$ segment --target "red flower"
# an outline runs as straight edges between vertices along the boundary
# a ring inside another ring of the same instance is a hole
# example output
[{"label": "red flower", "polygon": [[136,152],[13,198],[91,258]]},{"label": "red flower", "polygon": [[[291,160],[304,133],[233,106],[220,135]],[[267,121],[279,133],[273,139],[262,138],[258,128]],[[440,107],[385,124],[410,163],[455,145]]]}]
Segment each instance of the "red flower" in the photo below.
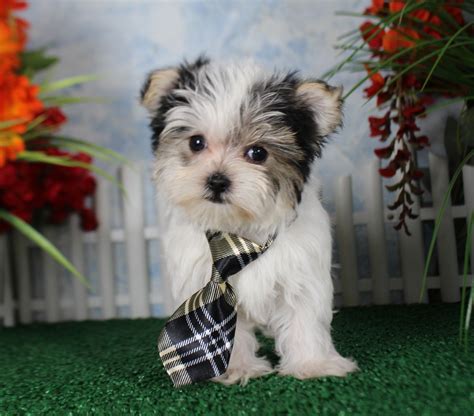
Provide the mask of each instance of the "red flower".
[{"label": "red flower", "polygon": [[85,153],[79,153],[75,155],[74,155],[73,159],[80,162],[84,163],[88,163],[88,164],[92,163],[92,157],[89,155]]},{"label": "red flower", "polygon": [[411,153],[407,150],[399,149],[396,154],[394,160],[394,162],[400,165],[410,160],[411,156]]},{"label": "red flower", "polygon": [[404,134],[408,134],[413,133],[420,130],[413,119],[405,119],[399,124],[399,128],[397,134],[397,136],[403,136]]},{"label": "red flower", "polygon": [[363,38],[368,44],[370,48],[375,49],[379,49],[382,45],[382,41],[384,32],[383,29],[378,26],[373,24],[369,21],[365,21],[359,28],[361,32]]},{"label": "red flower", "polygon": [[431,14],[427,9],[417,9],[413,11],[412,10],[411,15],[414,17],[424,22],[428,22],[430,18]]},{"label": "red flower", "polygon": [[445,9],[455,20],[459,25],[459,26],[463,26],[466,24],[462,11],[459,7],[450,6],[448,5],[444,5]]},{"label": "red flower", "polygon": [[98,228],[98,222],[95,213],[91,209],[87,208],[83,208],[80,213],[81,219],[81,226],[83,230],[88,231],[92,231]]},{"label": "red flower", "polygon": [[412,104],[414,105],[404,107],[402,111],[403,116],[406,118],[411,118],[416,116],[424,112],[425,111],[425,107],[418,103]]},{"label": "red flower", "polygon": [[379,73],[375,73],[370,76],[370,81],[371,79],[372,84],[364,90],[365,94],[366,94],[367,98],[370,98],[377,94],[385,85],[385,80],[381,74]]},{"label": "red flower", "polygon": [[402,77],[402,83],[404,88],[414,88],[421,85],[420,84],[420,83],[414,74],[410,74],[410,73]]},{"label": "red flower", "polygon": [[420,150],[430,145],[429,140],[429,139],[427,136],[423,135],[424,136],[420,136],[416,137],[414,136],[409,139],[408,142],[414,145],[416,150]]},{"label": "red flower", "polygon": [[419,39],[418,33],[412,29],[404,27],[399,27],[396,29],[389,29],[384,35],[382,43],[382,46],[385,51],[390,53],[398,51],[397,50],[411,47],[415,45],[415,40]]},{"label": "red flower", "polygon": [[421,136],[419,136],[416,138],[416,142],[420,147],[424,147],[429,146],[429,138],[425,135]]},{"label": "red flower", "polygon": [[27,6],[27,2],[22,0],[2,0],[0,3],[0,19],[6,19],[13,10],[18,10],[25,9]]},{"label": "red flower", "polygon": [[388,112],[381,118],[373,116],[369,117],[370,131],[370,136],[373,137],[381,136],[380,140],[384,141],[391,133],[389,112]]},{"label": "red flower", "polygon": [[386,178],[390,178],[394,176],[396,172],[396,168],[391,162],[387,167],[379,169],[379,171],[380,175]]},{"label": "red flower", "polygon": [[[90,209],[86,208],[86,199],[95,192],[96,181],[87,169],[80,167],[68,167],[56,165],[29,163],[21,161],[7,162],[4,167],[0,168],[0,206],[13,214],[18,216],[29,223],[39,210],[43,210],[47,213],[49,221],[53,223],[63,223],[72,213],[77,212],[81,217],[81,222],[85,230],[94,229],[97,225],[97,220]],[[90,156],[83,154],[71,154],[53,147],[42,150],[49,155],[64,156],[87,163],[91,162]],[[6,230],[6,224],[0,223],[0,230]]]},{"label": "red flower", "polygon": [[437,16],[434,15],[430,16],[429,21],[430,25],[427,25],[423,27],[423,31],[427,34],[437,39],[441,39],[442,36],[440,32],[436,30],[432,27],[433,25],[438,26],[442,25],[441,24],[441,19]]},{"label": "red flower", "polygon": [[393,151],[393,144],[383,148],[378,148],[374,150],[375,155],[380,158],[382,159],[386,159],[389,158]]},{"label": "red flower", "polygon": [[0,168],[0,191],[1,191],[3,187],[5,189],[13,185],[15,181],[15,169],[13,164],[9,163],[8,162],[5,166],[1,167]]},{"label": "red flower", "polygon": [[64,114],[59,107],[48,107],[38,115],[45,117],[44,121],[41,123],[45,126],[53,128],[57,128],[62,124],[67,121],[67,117]]},{"label": "red flower", "polygon": [[377,97],[376,105],[379,106],[380,106],[391,99],[392,98],[392,94],[388,92],[378,92]]}]

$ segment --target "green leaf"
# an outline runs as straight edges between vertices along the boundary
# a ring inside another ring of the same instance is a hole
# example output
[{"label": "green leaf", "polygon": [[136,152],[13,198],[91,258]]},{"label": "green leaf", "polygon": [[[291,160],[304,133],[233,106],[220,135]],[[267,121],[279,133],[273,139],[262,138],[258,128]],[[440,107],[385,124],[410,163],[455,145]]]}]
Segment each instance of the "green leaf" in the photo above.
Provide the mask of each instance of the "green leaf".
[{"label": "green leaf", "polygon": [[439,52],[437,58],[429,72],[422,86],[420,91],[423,92],[432,75],[439,63],[442,58],[450,46],[454,41],[461,33],[462,32],[472,25],[472,21],[471,23],[468,23],[462,27],[453,35]]},{"label": "green leaf", "polygon": [[57,96],[45,96],[47,97],[42,97],[42,101],[49,106],[59,106],[71,104],[94,103],[107,103],[111,101],[103,98],[93,97],[79,97]]},{"label": "green leaf", "polygon": [[92,164],[87,163],[73,160],[68,157],[55,156],[51,156],[39,151],[24,151],[19,154],[17,158],[23,160],[35,163],[44,163],[68,167],[80,167],[91,171],[103,177],[111,182],[115,184],[121,189],[124,194],[126,194],[125,188],[123,187],[122,183],[118,181],[115,177],[111,175],[104,170]]},{"label": "green leaf", "polygon": [[40,137],[50,136],[53,131],[53,129],[45,126],[45,127],[40,128],[36,128],[32,130],[30,130],[23,134],[22,137],[25,141],[27,141]]},{"label": "green leaf", "polygon": [[53,56],[48,56],[45,52],[45,48],[40,49],[21,52],[20,56],[21,64],[21,68],[20,72],[23,74],[33,75],[37,72],[44,70],[50,67],[58,62],[58,58]]},{"label": "green leaf", "polygon": [[[468,224],[468,229],[466,237],[466,241],[464,257],[463,272],[463,284],[461,298],[460,323],[460,328],[459,332],[460,342],[464,341],[467,346],[468,332],[471,318],[474,288],[474,277],[471,286],[471,292],[466,313],[465,312],[466,305],[465,305],[467,286],[467,278],[471,254],[474,220],[474,212],[472,212]],[[471,265],[473,259],[471,259]]]},{"label": "green leaf", "polygon": [[130,164],[129,160],[119,153],[105,147],[79,139],[65,136],[57,136],[55,135],[50,137],[51,141],[55,143],[60,146],[66,147],[80,151],[88,153],[98,158],[105,160],[114,160],[126,164]]},{"label": "green leaf", "polygon": [[40,115],[30,122],[27,126],[27,132],[32,130],[41,124],[46,118],[46,116],[44,115]]},{"label": "green leaf", "polygon": [[424,111],[426,112],[421,113],[419,117],[423,117],[431,113],[440,109],[442,109],[455,103],[464,101],[470,99],[474,99],[474,96],[469,96],[465,97],[459,97],[451,99],[447,99],[440,103],[429,105],[431,106]]},{"label": "green leaf", "polygon": [[24,123],[27,120],[21,119],[12,119],[14,120],[0,121],[0,130],[5,129]]},{"label": "green leaf", "polygon": [[[409,65],[405,65],[403,69],[397,72],[397,74],[393,76],[390,80],[386,85],[390,85],[396,81],[406,73],[415,68],[424,62],[427,61],[435,56],[439,53],[439,50],[435,50],[427,54],[421,58]],[[453,47],[459,47],[465,44],[474,44],[474,40],[471,40],[464,42],[453,45]],[[405,50],[412,52],[411,51],[416,48],[416,45]]]},{"label": "green leaf", "polygon": [[96,76],[88,75],[80,76],[71,77],[57,81],[52,82],[40,85],[41,94],[47,93],[67,88],[77,85],[96,80],[97,78]]},{"label": "green leaf", "polygon": [[69,271],[84,284],[87,288],[91,289],[91,286],[87,280],[73,265],[53,244],[26,222],[5,210],[0,209],[0,218],[6,221],[45,251],[47,253],[57,262]]}]

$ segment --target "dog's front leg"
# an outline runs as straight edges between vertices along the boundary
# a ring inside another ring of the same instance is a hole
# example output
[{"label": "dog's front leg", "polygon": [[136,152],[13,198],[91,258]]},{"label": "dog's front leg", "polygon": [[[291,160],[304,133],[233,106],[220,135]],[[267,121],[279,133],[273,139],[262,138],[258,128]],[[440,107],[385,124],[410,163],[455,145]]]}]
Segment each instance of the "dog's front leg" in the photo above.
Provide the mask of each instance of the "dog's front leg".
[{"label": "dog's front leg", "polygon": [[342,357],[336,350],[331,339],[330,326],[332,318],[332,285],[320,281],[315,286],[307,288],[297,296],[281,296],[279,305],[272,320],[272,329],[275,333],[276,349],[281,358],[278,368],[279,373],[283,375],[291,375],[300,379],[312,378],[324,376],[344,376],[351,372],[357,370],[357,364],[350,359]]},{"label": "dog's front leg", "polygon": [[228,369],[223,375],[213,379],[213,380],[227,385],[237,383],[245,385],[249,379],[269,374],[273,371],[271,364],[265,359],[256,355],[259,348],[259,344],[254,333],[254,325],[240,314],[237,319],[237,324],[233,348]]}]

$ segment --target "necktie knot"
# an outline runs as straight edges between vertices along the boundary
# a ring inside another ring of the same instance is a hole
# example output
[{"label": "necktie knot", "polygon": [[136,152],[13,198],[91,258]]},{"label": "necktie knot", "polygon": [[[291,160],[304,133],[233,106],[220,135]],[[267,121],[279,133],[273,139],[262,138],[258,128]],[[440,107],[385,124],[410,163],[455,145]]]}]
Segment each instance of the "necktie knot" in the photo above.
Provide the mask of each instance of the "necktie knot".
[{"label": "necktie knot", "polygon": [[212,269],[212,280],[216,282],[224,282],[231,276],[239,272],[247,265],[258,258],[271,244],[273,239],[269,238],[265,244],[260,245],[252,241],[234,234],[223,232],[208,232],[207,237],[213,262]]}]

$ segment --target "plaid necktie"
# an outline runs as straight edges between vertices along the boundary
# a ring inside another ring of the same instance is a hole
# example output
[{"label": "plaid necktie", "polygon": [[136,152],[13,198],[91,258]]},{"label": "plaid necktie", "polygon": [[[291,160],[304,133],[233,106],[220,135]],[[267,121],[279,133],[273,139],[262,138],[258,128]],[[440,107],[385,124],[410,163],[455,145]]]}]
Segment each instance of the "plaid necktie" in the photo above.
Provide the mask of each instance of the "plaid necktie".
[{"label": "plaid necktie", "polygon": [[261,246],[251,241],[233,234],[221,232],[212,233],[208,232],[207,237],[213,261],[211,280],[205,287],[194,294],[180,306],[167,322],[158,339],[158,350],[163,364],[175,387],[177,387],[212,378],[225,373],[229,362],[232,349],[237,319],[236,308],[236,299],[232,286],[226,281],[230,276],[236,274],[248,264],[258,258],[273,242],[273,237]]}]

